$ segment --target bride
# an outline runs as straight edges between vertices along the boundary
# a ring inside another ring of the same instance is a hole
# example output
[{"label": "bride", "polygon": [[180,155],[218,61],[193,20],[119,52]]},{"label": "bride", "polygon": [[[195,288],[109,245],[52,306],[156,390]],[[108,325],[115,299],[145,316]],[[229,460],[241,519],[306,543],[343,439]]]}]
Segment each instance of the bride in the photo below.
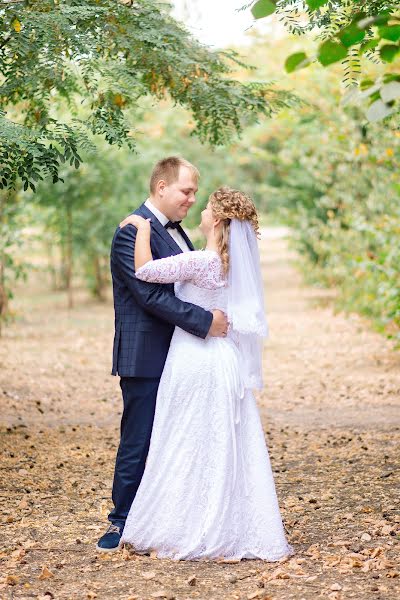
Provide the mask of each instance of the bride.
[{"label": "bride", "polygon": [[267,448],[254,395],[251,390],[262,386],[262,338],[267,335],[259,257],[257,244],[258,220],[254,204],[244,193],[224,187],[212,194],[202,215],[200,228],[207,241],[205,250],[188,252],[153,261],[150,246],[150,222],[137,215],[128,216],[120,225],[133,224],[137,229],[135,249],[135,276],[144,281],[162,283],[175,282],[175,295],[210,310],[218,308],[228,314],[230,327],[226,338],[197,338],[176,326],[159,386],[149,452],[143,477],[129,512],[120,543],[130,543],[138,553],[155,552],[159,558],[194,560],[205,559],[262,559],[274,562],[295,552],[286,540]]}]

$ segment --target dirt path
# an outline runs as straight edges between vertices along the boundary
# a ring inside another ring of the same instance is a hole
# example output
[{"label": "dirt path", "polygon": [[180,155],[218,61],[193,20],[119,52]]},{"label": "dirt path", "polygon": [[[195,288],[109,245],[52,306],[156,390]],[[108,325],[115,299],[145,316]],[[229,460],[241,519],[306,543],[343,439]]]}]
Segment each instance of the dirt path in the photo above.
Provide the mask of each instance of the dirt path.
[{"label": "dirt path", "polygon": [[265,354],[265,388],[259,398],[283,518],[297,556],[275,564],[249,560],[236,564],[176,562],[132,555],[126,550],[110,557],[95,553],[95,542],[106,526],[121,407],[118,380],[109,376],[113,317],[111,304],[100,306],[83,299],[77,308],[68,313],[62,295],[43,293],[44,287],[27,287],[16,304],[21,318],[7,329],[0,343],[0,375],[2,475],[1,503],[2,543],[0,554],[0,598],[78,599],[82,598],[148,600],[155,598],[215,600],[274,600],[324,598],[334,599],[394,599],[399,582],[398,448],[400,421],[400,357],[381,336],[372,332],[360,318],[333,314],[330,299],[333,292],[303,287],[284,239],[276,236],[276,230],[267,230],[262,243],[270,337]]}]

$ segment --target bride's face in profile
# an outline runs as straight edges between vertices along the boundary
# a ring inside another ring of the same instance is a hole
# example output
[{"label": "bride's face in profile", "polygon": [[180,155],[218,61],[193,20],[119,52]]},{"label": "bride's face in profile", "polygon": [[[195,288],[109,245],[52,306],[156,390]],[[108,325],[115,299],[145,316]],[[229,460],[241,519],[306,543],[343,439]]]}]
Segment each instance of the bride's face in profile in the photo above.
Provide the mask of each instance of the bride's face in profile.
[{"label": "bride's face in profile", "polygon": [[201,221],[199,227],[202,233],[206,236],[213,229],[216,220],[213,214],[211,202],[209,201],[205,208],[201,213]]}]

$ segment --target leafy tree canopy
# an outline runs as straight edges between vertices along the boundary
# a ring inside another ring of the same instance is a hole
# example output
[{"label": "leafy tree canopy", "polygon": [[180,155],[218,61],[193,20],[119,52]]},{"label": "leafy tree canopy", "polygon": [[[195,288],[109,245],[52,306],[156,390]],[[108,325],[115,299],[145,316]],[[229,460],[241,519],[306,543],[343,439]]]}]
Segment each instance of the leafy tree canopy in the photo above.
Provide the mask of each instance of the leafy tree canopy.
[{"label": "leafy tree canopy", "polygon": [[[291,33],[302,34],[315,31],[320,42],[315,56],[309,56],[303,51],[292,54],[286,59],[285,68],[288,73],[303,68],[316,61],[325,67],[337,62],[341,61],[345,67],[344,82],[348,89],[347,100],[354,102],[367,101],[368,107],[365,115],[371,121],[381,120],[398,112],[400,108],[400,9],[398,0],[257,0],[251,4],[253,14],[256,19],[263,18],[276,12],[279,18]],[[365,77],[364,58],[383,64],[382,75],[375,80]]]},{"label": "leafy tree canopy", "polygon": [[[135,146],[135,111],[141,98],[150,95],[159,100],[169,95],[175,103],[189,108],[194,119],[194,132],[203,141],[218,145],[226,143],[234,133],[240,133],[245,122],[263,114],[268,116],[280,108],[292,104],[295,100],[290,94],[257,82],[241,83],[232,77],[234,65],[241,64],[235,52],[214,52],[197,42],[168,12],[168,5],[151,0],[8,0],[0,3],[0,187],[15,187],[18,180],[35,190],[35,182],[49,175],[55,183],[58,179],[60,164],[66,161],[78,168],[81,162],[80,151],[91,148],[90,134],[100,134],[111,144]],[[54,108],[60,101],[67,109],[68,119],[60,120]]]}]

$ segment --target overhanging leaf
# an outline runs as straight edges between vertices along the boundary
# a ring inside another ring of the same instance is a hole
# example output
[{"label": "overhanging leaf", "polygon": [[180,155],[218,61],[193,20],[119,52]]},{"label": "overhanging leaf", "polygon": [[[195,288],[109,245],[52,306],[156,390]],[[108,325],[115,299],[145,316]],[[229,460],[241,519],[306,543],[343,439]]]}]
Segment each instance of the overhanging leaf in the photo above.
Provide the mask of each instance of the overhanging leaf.
[{"label": "overhanging leaf", "polygon": [[328,40],[319,47],[318,54],[318,59],[321,64],[325,66],[332,64],[341,60],[347,56],[348,49],[342,44],[335,42],[331,40]]},{"label": "overhanging leaf", "polygon": [[360,88],[361,90],[365,90],[369,88],[375,84],[375,83],[373,79],[365,79],[360,81]]},{"label": "overhanging leaf", "polygon": [[371,39],[362,44],[359,51],[359,54],[363,54],[369,50],[373,49],[378,45],[380,40],[376,38],[372,38],[374,39]]},{"label": "overhanging leaf", "polygon": [[310,60],[304,52],[299,52],[291,55],[286,59],[285,64],[285,68],[286,72],[290,73],[296,70],[304,67],[310,65]]},{"label": "overhanging leaf", "polygon": [[306,2],[310,10],[316,10],[328,2],[328,0],[306,0]]},{"label": "overhanging leaf", "polygon": [[357,26],[357,23],[353,22],[339,33],[339,37],[342,43],[345,47],[349,47],[355,44],[360,43],[364,39],[365,35],[365,31],[361,29]]},{"label": "overhanging leaf", "polygon": [[400,38],[400,25],[396,25],[386,26],[386,25],[378,28],[379,35],[383,38],[392,41],[398,41]]},{"label": "overhanging leaf", "polygon": [[399,45],[390,44],[386,44],[380,48],[380,56],[383,61],[392,63],[393,61],[400,49]]},{"label": "overhanging leaf", "polygon": [[253,16],[257,19],[263,18],[270,15],[274,13],[276,8],[275,2],[272,0],[258,0],[252,8],[252,12]]},{"label": "overhanging leaf", "polygon": [[400,74],[392,73],[385,73],[383,77],[383,82],[384,84],[388,83],[392,81],[396,81],[400,82]]}]

